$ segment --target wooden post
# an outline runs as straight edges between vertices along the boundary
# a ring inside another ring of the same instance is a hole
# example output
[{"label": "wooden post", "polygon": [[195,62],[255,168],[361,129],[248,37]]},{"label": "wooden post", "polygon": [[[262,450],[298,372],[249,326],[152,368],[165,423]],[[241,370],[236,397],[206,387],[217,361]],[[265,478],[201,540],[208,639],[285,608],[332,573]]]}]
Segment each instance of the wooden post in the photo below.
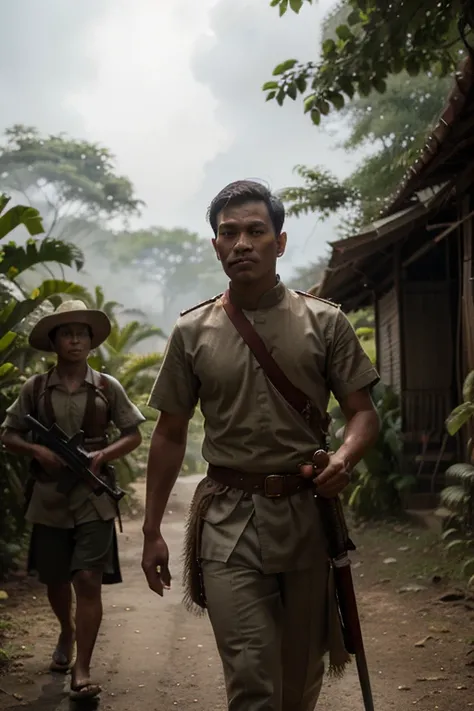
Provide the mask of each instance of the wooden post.
[{"label": "wooden post", "polygon": [[[461,304],[462,312],[462,382],[468,373],[474,370],[474,244],[474,233],[473,216],[462,224],[462,250],[463,254],[462,269],[462,300]],[[463,448],[465,452],[468,440],[474,436],[474,425],[470,423],[461,434]],[[461,208],[463,216],[468,215],[471,209],[471,199],[469,193],[463,199]]]},{"label": "wooden post", "polygon": [[393,272],[395,293],[396,295],[399,338],[400,372],[400,398],[402,426],[402,432],[404,432],[405,423],[404,398],[406,387],[406,366],[405,343],[404,311],[403,304],[404,293],[403,284],[401,252],[401,245],[397,242],[394,247]]},{"label": "wooden post", "polygon": [[380,374],[380,328],[379,299],[376,291],[372,291],[373,300],[374,316],[375,338],[376,362],[376,368]]},{"label": "wooden post", "polygon": [[[463,254],[462,295],[463,325],[463,362],[464,378],[474,367],[474,302],[473,293],[474,289],[473,254],[473,217],[462,224],[463,237]],[[462,210],[463,214],[469,214],[470,208],[470,196],[467,194],[462,203]]]}]

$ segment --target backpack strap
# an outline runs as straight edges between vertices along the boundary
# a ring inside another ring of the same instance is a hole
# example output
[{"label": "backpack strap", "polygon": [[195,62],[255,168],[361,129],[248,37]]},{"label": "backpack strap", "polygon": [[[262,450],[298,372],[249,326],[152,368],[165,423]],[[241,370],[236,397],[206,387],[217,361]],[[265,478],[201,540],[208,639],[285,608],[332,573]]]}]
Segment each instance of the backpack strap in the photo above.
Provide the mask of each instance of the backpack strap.
[{"label": "backpack strap", "polygon": [[[105,436],[107,427],[110,421],[110,404],[107,395],[108,383],[107,379],[103,374],[91,369],[92,377],[92,384],[89,384],[87,391],[87,400],[81,429],[83,430],[85,438],[93,439]],[[107,406],[105,422],[98,417],[98,410],[96,406],[96,400],[97,396],[101,397]]]},{"label": "backpack strap", "polygon": [[32,416],[37,420],[38,410],[38,406],[41,393],[43,388],[42,389],[44,374],[37,374],[33,376],[32,397]]},{"label": "backpack strap", "polygon": [[98,388],[99,395],[103,398],[107,405],[107,412],[108,424],[111,420],[111,408],[109,399],[108,394],[110,391],[110,384],[104,373],[100,373],[99,376],[100,384]]},{"label": "backpack strap", "polygon": [[32,414],[38,420],[39,406],[42,397],[44,398],[45,420],[46,418],[45,426],[51,426],[56,420],[51,400],[51,393],[48,387],[49,380],[51,376],[52,368],[45,373],[34,375],[32,398],[33,409]]}]

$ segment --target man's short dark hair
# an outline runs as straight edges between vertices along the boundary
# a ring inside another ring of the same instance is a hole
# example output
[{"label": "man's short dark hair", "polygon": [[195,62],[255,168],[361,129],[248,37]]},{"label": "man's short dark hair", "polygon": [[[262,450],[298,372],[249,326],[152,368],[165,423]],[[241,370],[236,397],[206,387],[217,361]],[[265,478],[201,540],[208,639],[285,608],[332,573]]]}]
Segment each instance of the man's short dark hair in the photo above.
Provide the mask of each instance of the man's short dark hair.
[{"label": "man's short dark hair", "polygon": [[285,216],[285,209],[281,200],[271,193],[269,189],[259,182],[247,180],[241,180],[230,183],[222,189],[212,201],[209,207],[207,216],[215,235],[217,235],[217,218],[220,212],[228,206],[233,205],[239,205],[251,201],[260,201],[266,204],[268,211],[276,236],[279,236],[283,227]]}]

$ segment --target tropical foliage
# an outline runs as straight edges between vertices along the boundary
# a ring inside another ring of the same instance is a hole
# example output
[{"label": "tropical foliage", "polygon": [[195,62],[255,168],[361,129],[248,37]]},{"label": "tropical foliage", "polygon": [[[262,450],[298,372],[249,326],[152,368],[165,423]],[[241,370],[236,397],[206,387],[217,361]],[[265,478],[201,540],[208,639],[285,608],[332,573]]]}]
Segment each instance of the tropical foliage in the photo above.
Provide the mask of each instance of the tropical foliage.
[{"label": "tropical foliage", "polygon": [[[390,388],[380,383],[374,387],[372,395],[381,421],[381,430],[376,444],[356,467],[353,480],[344,495],[346,503],[357,519],[381,519],[402,513],[402,495],[414,485],[414,478],[403,473],[401,443],[401,422],[399,396]],[[336,406],[330,412],[332,418],[331,431],[331,449],[337,449],[343,440],[345,421],[340,408]]]},{"label": "tropical foliage", "polygon": [[[44,261],[70,266],[82,264],[82,255],[76,247],[54,240],[39,241],[33,238],[43,232],[43,225],[38,211],[31,207],[18,205],[5,211],[9,201],[5,195],[0,195],[0,239],[6,238],[17,227],[23,226],[31,236],[24,247],[20,247],[12,241],[0,247],[0,421],[4,419],[6,409],[15,397],[21,384],[34,365],[34,356],[26,344],[25,331],[43,311],[49,301],[51,307],[66,294],[82,294],[84,290],[69,281],[47,280],[40,284],[30,293],[25,293],[19,281],[23,272]],[[11,456],[2,448],[0,454],[0,576],[8,569],[17,553],[24,525],[22,513],[22,496],[25,473],[24,462],[18,458]]]},{"label": "tropical foliage", "polygon": [[102,146],[85,141],[71,139],[64,134],[42,136],[34,126],[14,125],[5,131],[6,142],[0,150],[0,188],[18,194],[30,205],[35,205],[48,220],[47,235],[60,232],[64,236],[62,229],[72,220],[129,215],[137,212],[142,203],[134,197],[133,187],[128,179],[115,173],[114,155]]},{"label": "tropical foliage", "polygon": [[[364,98],[374,92],[385,94],[389,77],[405,71],[410,77],[429,72],[438,77],[443,77],[451,73],[459,60],[459,51],[472,43],[472,30],[474,23],[474,13],[471,0],[428,0],[418,3],[396,0],[388,3],[383,0],[347,0],[341,7],[337,22],[330,23],[331,35],[322,43],[321,58],[303,62],[293,58],[282,61],[273,69],[273,78],[264,85],[268,100],[275,100],[281,106],[287,97],[296,100],[299,95],[303,98],[303,108],[316,126],[332,111],[340,111],[356,94]],[[271,0],[271,5],[278,8],[281,16],[288,11],[309,13],[308,5],[316,4],[317,0]]]},{"label": "tropical foliage", "polygon": [[[464,576],[470,578],[469,584],[474,586],[474,486],[473,443],[469,438],[467,449],[467,461],[450,466],[447,470],[445,476],[446,485],[440,495],[441,505],[450,513],[444,520],[444,528],[443,539],[446,543],[446,550],[459,558]],[[464,427],[468,426],[474,420],[474,370],[465,379],[463,387],[463,402],[452,411],[446,421],[446,427],[449,434],[454,436]]]},{"label": "tropical foliage", "polygon": [[357,335],[364,349],[374,365],[376,364],[375,322],[375,318],[373,308],[369,307],[349,314],[348,318],[354,328]]},{"label": "tropical foliage", "polygon": [[183,228],[167,229],[159,227],[151,227],[143,230],[119,232],[111,239],[104,235],[101,243],[96,244],[109,259],[112,264],[120,267],[126,265],[131,266],[140,273],[142,282],[155,287],[159,291],[162,303],[161,312],[164,316],[169,313],[178,299],[193,294],[197,301],[213,295],[218,289],[217,280],[222,274],[217,268],[216,256],[209,240],[204,240],[197,234]]},{"label": "tropical foliage", "polygon": [[444,518],[442,539],[446,542],[446,551],[457,559],[460,565],[463,576],[469,579],[469,585],[474,587],[474,465],[467,463],[458,463],[449,467],[445,474],[445,487],[442,491],[440,497],[441,506],[449,512],[448,516]]},{"label": "tropical foliage", "polygon": [[340,146],[347,152],[365,154],[352,174],[345,179],[340,179],[322,167],[295,166],[295,172],[302,180],[302,184],[285,188],[280,193],[290,215],[314,214],[322,221],[334,213],[340,213],[343,233],[351,232],[377,218],[424,143],[427,130],[439,112],[448,94],[450,79],[435,80],[425,74],[415,77],[402,74],[388,79],[386,92],[382,95],[354,98],[341,113],[349,130],[348,138]]},{"label": "tropical foliage", "polygon": [[[467,376],[464,382],[462,392],[463,398],[463,402],[459,405],[451,412],[446,421],[446,425],[448,433],[453,436],[464,426],[474,419],[474,371],[471,371]],[[470,440],[469,445],[469,456],[472,452],[472,443]]]},{"label": "tropical foliage", "polygon": [[[350,233],[378,217],[425,142],[426,131],[434,121],[446,99],[452,80],[451,76],[437,77],[431,72],[421,72],[415,76],[404,70],[387,77],[384,93],[372,92],[368,95],[358,92],[339,110],[339,117],[343,119],[343,130],[348,130],[348,135],[339,146],[349,153],[359,152],[363,157],[353,173],[345,179],[340,179],[330,171],[319,166],[296,165],[295,172],[301,180],[300,185],[290,186],[281,191],[281,196],[286,204],[288,213],[296,216],[311,213],[322,221],[335,212],[341,217],[340,229],[344,235]],[[338,28],[346,22],[351,10],[349,2],[343,2],[323,23],[322,46],[332,42]],[[339,121],[338,132],[342,129]]]},{"label": "tropical foliage", "polygon": [[289,286],[294,289],[299,289],[304,291],[308,291],[317,284],[318,284],[322,277],[327,266],[327,257],[318,257],[315,261],[303,267],[299,267],[294,270],[289,282]]}]

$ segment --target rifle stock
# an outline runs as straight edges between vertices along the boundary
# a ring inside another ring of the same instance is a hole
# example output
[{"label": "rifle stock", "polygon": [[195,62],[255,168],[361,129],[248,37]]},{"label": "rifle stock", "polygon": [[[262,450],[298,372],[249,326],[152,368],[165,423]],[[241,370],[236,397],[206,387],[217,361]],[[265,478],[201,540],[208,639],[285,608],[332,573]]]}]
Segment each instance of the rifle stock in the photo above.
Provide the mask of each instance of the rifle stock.
[{"label": "rifle stock", "polygon": [[67,493],[76,485],[78,479],[85,481],[96,494],[106,492],[117,504],[125,496],[125,492],[118,487],[113,487],[90,470],[88,453],[81,446],[83,437],[81,432],[70,438],[57,424],[53,424],[49,429],[45,427],[31,415],[27,415],[25,419],[34,434],[65,463],[68,468],[75,474],[77,478],[63,479],[58,484],[58,492]]},{"label": "rifle stock", "polygon": [[[329,553],[333,566],[337,599],[343,631],[345,646],[348,653],[355,656],[361,690],[366,711],[374,711],[374,705],[368,668],[354,587],[351,569],[351,564],[348,552],[356,549],[349,536],[342,506],[339,496],[331,499],[318,496],[316,498],[329,548]],[[329,461],[329,455],[323,450],[318,450],[313,457],[313,464],[317,470],[325,469]]]}]

